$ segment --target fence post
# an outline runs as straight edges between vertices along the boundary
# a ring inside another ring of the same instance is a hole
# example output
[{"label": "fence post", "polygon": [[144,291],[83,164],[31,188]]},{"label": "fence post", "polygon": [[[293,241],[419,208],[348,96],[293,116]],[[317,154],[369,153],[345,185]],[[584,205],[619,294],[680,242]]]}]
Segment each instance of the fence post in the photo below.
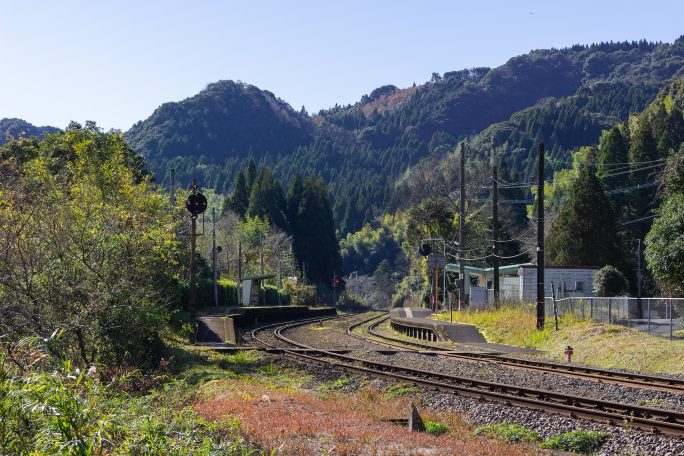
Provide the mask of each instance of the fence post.
[{"label": "fence post", "polygon": [[647,314],[648,330],[648,334],[652,333],[651,332],[651,310],[650,312],[651,299],[649,298],[647,298]]},{"label": "fence post", "polygon": [[670,299],[669,302],[670,322],[669,338],[670,342],[672,340],[673,332],[673,306],[672,299]]},{"label": "fence post", "polygon": [[611,321],[612,313],[612,300],[610,297],[608,300],[608,323],[610,324],[612,320]]},{"label": "fence post", "polygon": [[590,302],[590,318],[593,322],[593,297],[591,297],[589,298]]}]

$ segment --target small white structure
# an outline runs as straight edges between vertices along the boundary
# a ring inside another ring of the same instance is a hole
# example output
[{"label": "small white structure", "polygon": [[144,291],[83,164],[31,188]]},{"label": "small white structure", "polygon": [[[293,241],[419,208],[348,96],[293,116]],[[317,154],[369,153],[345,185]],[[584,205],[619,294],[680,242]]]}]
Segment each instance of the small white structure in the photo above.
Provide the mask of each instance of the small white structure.
[{"label": "small white structure", "polygon": [[[545,268],[544,277],[544,293],[545,297],[552,297],[552,292],[551,283],[553,283],[556,289],[556,294],[558,298],[567,297],[574,297],[578,296],[591,297],[595,296],[594,291],[594,276],[598,272],[599,268],[560,266],[562,267],[549,267]],[[521,265],[518,271],[518,275],[520,283],[519,288],[519,298],[521,301],[536,302],[537,284],[537,272],[536,265]]]},{"label": "small white structure", "polygon": [[[551,282],[556,288],[556,294],[558,298],[579,296],[594,297],[594,277],[599,268],[564,266],[562,267],[546,267],[544,280],[545,284],[545,297],[552,297]],[[537,281],[537,268],[535,264],[529,263],[525,264],[500,266],[500,296],[502,300],[536,302]],[[478,303],[481,299],[481,291],[475,289],[486,289],[486,302],[493,302],[493,268],[482,268],[466,265],[464,269],[466,289],[472,304],[474,297]],[[459,272],[458,264],[448,263],[447,272]],[[477,299],[472,291],[478,294]]]},{"label": "small white structure", "polygon": [[262,283],[267,279],[275,277],[273,274],[265,274],[256,276],[244,277],[242,281],[242,299],[241,304],[244,306],[255,306],[264,305],[262,289]]}]

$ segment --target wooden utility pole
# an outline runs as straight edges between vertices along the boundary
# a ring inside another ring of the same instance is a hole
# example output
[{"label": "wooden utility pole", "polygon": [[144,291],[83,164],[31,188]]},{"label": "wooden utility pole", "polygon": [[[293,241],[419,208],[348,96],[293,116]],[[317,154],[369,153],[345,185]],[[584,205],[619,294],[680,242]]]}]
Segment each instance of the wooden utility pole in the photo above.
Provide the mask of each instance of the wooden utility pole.
[{"label": "wooden utility pole", "polygon": [[544,158],[544,145],[542,142],[539,146],[538,169],[538,190],[537,194],[538,216],[538,233],[537,256],[537,291],[536,314],[536,326],[538,330],[543,330],[545,323],[545,307],[544,274],[545,270],[544,251]]},{"label": "wooden utility pole", "polygon": [[461,145],[460,164],[460,199],[459,222],[459,280],[461,287],[461,292],[459,296],[459,306],[462,304],[461,300],[465,300],[465,265],[463,259],[465,251],[465,145],[462,141]]},{"label": "wooden utility pole", "polygon": [[500,275],[498,249],[498,178],[497,167],[495,163],[492,168],[493,191],[492,194],[493,203],[492,214],[492,233],[493,243],[492,247],[493,279],[494,305],[498,306],[500,298]]}]

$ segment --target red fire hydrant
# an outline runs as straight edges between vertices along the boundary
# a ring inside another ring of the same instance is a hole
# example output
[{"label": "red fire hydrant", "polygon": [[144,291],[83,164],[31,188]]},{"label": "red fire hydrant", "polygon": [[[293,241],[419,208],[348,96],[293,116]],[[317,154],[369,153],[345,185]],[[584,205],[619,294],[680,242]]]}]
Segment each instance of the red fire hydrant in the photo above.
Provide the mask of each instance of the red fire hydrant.
[{"label": "red fire hydrant", "polygon": [[570,363],[573,352],[573,348],[572,347],[568,345],[565,350],[564,352],[566,356],[566,363]]}]

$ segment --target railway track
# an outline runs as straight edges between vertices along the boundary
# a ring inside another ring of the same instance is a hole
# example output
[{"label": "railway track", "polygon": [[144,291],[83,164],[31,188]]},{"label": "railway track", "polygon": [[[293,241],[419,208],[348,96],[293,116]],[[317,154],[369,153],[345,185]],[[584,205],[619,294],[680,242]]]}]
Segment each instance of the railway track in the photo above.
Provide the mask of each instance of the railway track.
[{"label": "railway track", "polygon": [[[319,319],[295,322],[274,324],[255,329],[251,334],[253,340],[267,347],[274,348],[275,344],[258,335],[260,331],[270,330],[277,341],[288,344],[292,349],[278,347],[286,355],[308,362],[322,363],[344,371],[360,373],[421,386],[432,390],[472,397],[482,400],[495,402],[532,409],[634,429],[684,438],[684,413],[642,406],[568,395],[568,394],[480,380],[371,361],[330,350],[319,349],[287,337],[283,334],[290,329],[308,324]],[[357,326],[368,323],[379,318],[375,316],[354,324],[349,329],[350,333]]]},{"label": "railway track", "polygon": [[[467,361],[491,362],[502,366],[539,372],[545,372],[604,383],[610,383],[639,388],[643,388],[684,394],[684,380],[651,375],[615,371],[597,368],[569,365],[551,362],[514,358],[492,353],[454,353],[450,349],[434,345],[394,338],[377,332],[376,328],[390,317],[386,315],[354,325],[347,330],[350,336],[376,343],[387,347],[417,350],[430,350],[435,355]],[[369,338],[353,332],[354,328],[363,324],[367,324],[366,331],[376,339]]]}]

